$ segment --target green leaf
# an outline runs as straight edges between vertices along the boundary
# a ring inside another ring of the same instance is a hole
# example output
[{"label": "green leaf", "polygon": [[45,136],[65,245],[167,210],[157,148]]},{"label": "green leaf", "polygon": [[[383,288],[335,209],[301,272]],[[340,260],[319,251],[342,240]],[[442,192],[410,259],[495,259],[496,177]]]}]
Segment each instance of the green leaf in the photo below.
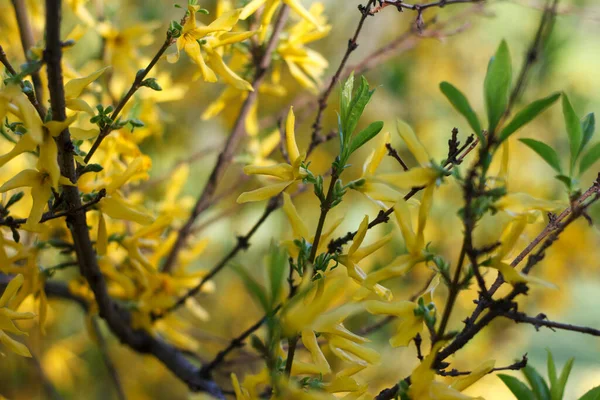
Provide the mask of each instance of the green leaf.
[{"label": "green leaf", "polygon": [[354,75],[353,72],[344,83],[342,87],[340,101],[341,118],[344,120],[347,118],[348,109],[352,100],[352,94],[354,86]]},{"label": "green leaf", "polygon": [[269,307],[269,302],[266,295],[265,288],[260,284],[241,266],[236,264],[232,264],[233,269],[240,277],[243,281],[247,289],[255,298],[260,304],[265,312],[271,311]]},{"label": "green leaf", "polygon": [[80,174],[81,175],[82,175],[89,172],[95,172],[95,173],[99,172],[103,170],[103,167],[99,164],[87,164],[83,169]]},{"label": "green leaf", "polygon": [[545,380],[541,376],[534,368],[530,366],[526,366],[522,371],[530,385],[537,399],[542,400],[550,400],[550,390]]},{"label": "green leaf", "polygon": [[579,400],[600,400],[600,386],[598,386],[590,390],[581,397],[580,396]]},{"label": "green leaf", "polygon": [[570,145],[571,163],[571,169],[573,168],[579,153],[583,139],[583,134],[581,124],[579,118],[572,107],[567,95],[563,93],[562,101],[563,115]]},{"label": "green leaf", "polygon": [[346,118],[342,121],[344,128],[344,132],[347,141],[354,131],[359,120],[374,91],[375,90],[370,90],[369,85],[365,78],[362,75],[360,85],[354,97],[350,103],[347,111]]},{"label": "green leaf", "polygon": [[515,396],[519,400],[536,400],[534,393],[521,381],[516,378],[515,377],[503,374],[496,375],[499,377]]},{"label": "green leaf", "polygon": [[554,361],[553,356],[549,349],[546,349],[547,353],[547,366],[549,379],[551,388],[555,387],[558,379],[557,376],[556,367]]},{"label": "green leaf", "polygon": [[349,149],[349,154],[351,154],[359,148],[375,137],[382,129],[384,125],[382,121],[377,121],[370,124],[369,126],[353,137]]},{"label": "green leaf", "polygon": [[597,143],[581,158],[579,166],[579,174],[582,174],[594,164],[600,157],[600,143]]},{"label": "green leaf", "polygon": [[549,107],[560,97],[561,93],[555,93],[549,96],[531,103],[515,115],[513,119],[504,127],[500,134],[500,142],[504,141],[511,135],[519,129],[533,120],[541,113]]},{"label": "green leaf", "polygon": [[555,178],[565,185],[569,192],[570,193],[575,185],[576,181],[570,177],[562,174],[560,174],[555,176]]},{"label": "green leaf", "polygon": [[495,54],[489,62],[484,84],[484,96],[488,119],[488,131],[491,133],[495,131],[499,122],[506,110],[509,99],[509,94],[512,78],[512,69],[510,53],[506,41],[503,40]]},{"label": "green leaf", "polygon": [[157,78],[147,78],[139,85],[142,86],[148,87],[156,91],[162,91],[162,88],[158,83],[156,79]]},{"label": "green leaf", "polygon": [[440,89],[455,109],[466,118],[470,126],[478,137],[482,135],[480,123],[476,114],[473,110],[464,94],[450,83],[446,82],[440,82]]},{"label": "green leaf", "polygon": [[552,386],[551,393],[551,400],[562,400],[563,398],[565,388],[574,362],[574,358],[570,358],[565,365],[556,384]]},{"label": "green leaf", "polygon": [[270,308],[273,308],[274,304],[279,301],[279,297],[281,292],[284,273],[285,273],[287,262],[287,255],[284,249],[276,246],[272,245],[269,256],[269,262],[268,267],[271,297],[271,301]]},{"label": "green leaf", "polygon": [[581,123],[583,135],[583,138],[580,150],[580,153],[591,139],[594,133],[595,129],[595,117],[594,113],[590,113],[586,115]]},{"label": "green leaf", "polygon": [[558,156],[554,149],[542,142],[533,139],[526,138],[522,139],[518,139],[537,153],[539,155],[555,170],[560,173],[562,172],[560,165],[560,161]]},{"label": "green leaf", "polygon": [[23,198],[24,194],[24,192],[17,192],[11,196],[5,206],[6,209],[10,208],[10,207],[18,202]]}]

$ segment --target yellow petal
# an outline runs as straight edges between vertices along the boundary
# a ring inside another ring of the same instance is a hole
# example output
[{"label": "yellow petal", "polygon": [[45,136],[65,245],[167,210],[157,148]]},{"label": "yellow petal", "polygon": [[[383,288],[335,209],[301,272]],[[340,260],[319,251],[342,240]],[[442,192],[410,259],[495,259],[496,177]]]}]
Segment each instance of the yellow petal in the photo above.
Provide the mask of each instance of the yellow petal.
[{"label": "yellow petal", "polygon": [[292,62],[287,59],[285,59],[287,65],[289,69],[291,75],[305,88],[310,90],[313,94],[317,94],[318,92],[317,86],[315,84],[305,72],[293,62]]},{"label": "yellow petal", "polygon": [[85,112],[90,115],[92,116],[94,115],[94,111],[92,107],[85,101],[82,99],[76,98],[72,98],[74,99],[66,99],[65,104],[66,108],[73,111],[80,111]]},{"label": "yellow petal", "polygon": [[481,364],[476,368],[468,375],[461,377],[457,378],[451,385],[451,387],[461,392],[463,391],[489,373],[494,368],[495,364],[495,360],[490,360]]},{"label": "yellow petal", "polygon": [[45,123],[44,125],[48,130],[51,136],[55,137],[59,135],[63,131],[67,128],[78,118],[74,115],[63,121],[50,121]]},{"label": "yellow petal", "polygon": [[251,191],[242,193],[237,199],[237,203],[255,202],[258,201],[266,200],[277,195],[290,186],[292,182],[282,182]]},{"label": "yellow petal", "polygon": [[352,254],[352,259],[357,262],[368,256],[379,249],[386,245],[390,241],[392,237],[388,235],[367,246],[360,248]]},{"label": "yellow petal", "polygon": [[240,77],[232,70],[226,65],[220,55],[216,52],[212,52],[209,56],[208,61],[211,66],[217,74],[223,78],[227,83],[236,88],[240,90],[253,91],[254,90],[251,84]]},{"label": "yellow petal", "polygon": [[293,110],[291,106],[287,116],[286,123],[286,148],[288,153],[289,159],[293,162],[300,157],[300,152],[299,152],[295,137],[295,116]]},{"label": "yellow petal", "polygon": [[417,249],[416,246],[417,239],[412,226],[412,218],[408,207],[408,203],[404,199],[400,199],[394,206],[394,214],[400,227],[402,235],[404,239],[406,247],[411,254],[415,254],[416,252],[420,252],[421,249]]},{"label": "yellow petal", "polygon": [[33,106],[29,101],[24,94],[20,94],[13,98],[13,103],[17,106],[20,111],[21,115],[24,125],[27,129],[27,132],[36,143],[42,143],[43,139],[43,135],[42,122],[37,112]]},{"label": "yellow petal", "polygon": [[352,244],[348,251],[348,256],[352,256],[360,247],[366,235],[368,228],[369,223],[368,216],[365,215],[359,227],[355,236],[354,236]]},{"label": "yellow petal", "polygon": [[298,0],[282,0],[300,16],[304,19],[312,24],[320,30],[320,26],[314,16],[309,13],[302,5]]},{"label": "yellow petal", "polygon": [[31,357],[31,354],[25,345],[11,338],[2,331],[0,331],[0,342],[10,349],[12,351],[19,355],[26,357]]},{"label": "yellow petal", "polygon": [[503,277],[505,281],[509,282],[510,284],[514,285],[518,283],[535,284],[543,286],[549,288],[553,289],[557,289],[557,286],[551,283],[536,277],[524,274],[516,270],[508,264],[504,263],[498,263],[492,266],[492,267],[499,270]]},{"label": "yellow petal", "polygon": [[368,176],[373,175],[376,171],[381,162],[387,153],[386,143],[387,145],[390,141],[390,132],[386,132],[381,136],[380,143],[376,149],[371,153],[364,165],[363,170],[363,175]]},{"label": "yellow petal", "polygon": [[200,45],[194,41],[189,42],[185,42],[185,46],[184,48],[186,52],[191,59],[195,63],[199,66],[201,75],[202,75],[204,81],[209,82],[216,82],[217,78],[213,70],[208,67],[205,62],[202,56],[200,49]]},{"label": "yellow petal", "polygon": [[216,43],[210,45],[212,48],[216,48],[227,45],[235,43],[241,42],[255,35],[257,31],[247,31],[243,32],[229,32],[221,34],[219,36]]},{"label": "yellow petal", "polygon": [[126,203],[124,201],[113,195],[102,198],[99,203],[100,208],[102,212],[114,219],[119,219],[133,221],[143,225],[147,225],[152,223],[154,219],[149,215],[139,211],[133,208]]},{"label": "yellow petal", "polygon": [[284,192],[283,195],[283,210],[287,217],[293,230],[295,238],[302,238],[309,239],[309,234],[308,229],[306,225],[302,220],[299,215],[291,199],[290,195]]},{"label": "yellow petal", "polygon": [[95,128],[89,129],[85,129],[73,127],[69,129],[72,137],[78,140],[87,140],[92,139],[98,136],[99,132],[99,129]]},{"label": "yellow petal", "polygon": [[303,329],[301,334],[302,338],[302,342],[311,355],[312,361],[317,367],[319,371],[319,373],[324,374],[331,372],[330,366],[322,352],[320,347],[317,341],[316,335],[312,329]]},{"label": "yellow petal", "polygon": [[425,166],[429,164],[431,159],[428,154],[425,148],[416,136],[412,128],[406,123],[398,118],[397,123],[397,129],[399,134],[406,144],[409,150],[413,155],[421,166]]},{"label": "yellow petal", "polygon": [[397,173],[393,173],[377,175],[376,178],[379,180],[390,184],[401,189],[409,189],[422,187],[430,185],[434,183],[440,174],[437,170],[429,167],[416,167],[406,171]]},{"label": "yellow petal", "polygon": [[33,151],[36,149],[37,143],[33,141],[32,137],[28,134],[23,135],[10,152],[0,157],[0,167],[4,166],[5,164],[21,154],[29,151]]},{"label": "yellow petal", "polygon": [[8,284],[4,290],[3,294],[0,298],[0,308],[6,306],[11,299],[15,296],[19,289],[22,285],[24,281],[24,276],[21,274],[17,274]]},{"label": "yellow petal", "polygon": [[200,39],[210,33],[214,32],[223,31],[230,31],[236,24],[240,18],[241,10],[237,9],[238,10],[232,10],[225,13],[210,24],[208,26],[195,28],[192,32],[188,32],[196,39]]},{"label": "yellow petal", "polygon": [[421,249],[425,247],[424,238],[424,230],[426,226],[427,218],[431,209],[433,198],[434,186],[430,185],[424,189],[424,193],[422,198],[418,216],[418,223],[416,241],[416,246]]},{"label": "yellow petal", "polygon": [[10,190],[22,187],[32,187],[37,186],[41,184],[41,175],[38,171],[31,169],[27,169],[20,172],[15,176],[8,181],[3,184],[0,188],[0,194]]},{"label": "yellow petal", "polygon": [[266,1],[267,0],[252,0],[245,6],[243,8],[239,16],[239,19],[244,20],[245,20],[251,15],[255,13]]},{"label": "yellow petal", "polygon": [[58,164],[58,151],[57,144],[52,136],[46,138],[40,146],[40,151],[37,163],[37,170],[48,173],[52,187],[58,190],[58,186],[60,175],[60,168]]},{"label": "yellow petal", "polygon": [[248,175],[263,175],[276,177],[280,179],[289,181],[293,180],[293,168],[289,164],[281,163],[280,164],[265,166],[255,165],[251,165],[244,167],[244,173]]},{"label": "yellow petal", "polygon": [[371,364],[378,364],[380,360],[380,356],[378,352],[374,350],[341,337],[334,336],[329,339],[329,346],[332,352],[342,360],[352,363],[362,364],[366,363]]},{"label": "yellow petal", "polygon": [[23,227],[25,229],[36,231],[39,229],[39,222],[43,215],[44,210],[51,195],[52,194],[51,187],[48,183],[43,185],[37,185],[32,187],[31,191],[31,195],[33,200],[31,210],[26,223]]},{"label": "yellow petal", "polygon": [[79,97],[84,89],[90,84],[103,74],[109,68],[108,66],[98,70],[87,76],[80,78],[71,80],[65,84],[65,98],[71,99]]}]

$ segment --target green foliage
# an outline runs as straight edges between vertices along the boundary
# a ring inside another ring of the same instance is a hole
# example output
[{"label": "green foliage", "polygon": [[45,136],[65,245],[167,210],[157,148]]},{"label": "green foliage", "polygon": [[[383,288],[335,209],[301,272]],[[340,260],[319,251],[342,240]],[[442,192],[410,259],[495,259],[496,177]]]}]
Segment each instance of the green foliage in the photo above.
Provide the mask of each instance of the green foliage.
[{"label": "green foliage", "polygon": [[589,391],[581,397],[580,396],[579,400],[600,400],[600,386],[597,386]]},{"label": "green foliage", "polygon": [[506,41],[503,40],[501,43],[494,56],[490,61],[484,83],[484,96],[488,119],[488,132],[494,133],[508,105],[510,89],[512,78],[512,69],[510,53]]},{"label": "green foliage", "polygon": [[533,120],[540,114],[554,103],[560,97],[560,93],[555,93],[551,95],[533,102],[528,105],[522,110],[516,114],[514,118],[504,127],[500,134],[499,141],[501,142],[505,140],[522,127]]},{"label": "green foliage", "polygon": [[[498,374],[498,376],[511,391],[518,400],[562,400],[564,395],[564,391],[573,365],[574,359],[570,358],[565,365],[559,377],[558,377],[553,357],[551,352],[547,349],[547,364],[549,385],[544,379],[537,370],[530,366],[523,367],[522,372],[529,384],[529,388],[526,384],[515,377],[503,374]],[[592,390],[579,399],[581,400],[600,399],[600,388],[595,388],[599,390],[595,394]],[[593,396],[588,398],[588,395]]]},{"label": "green foliage", "polygon": [[368,81],[361,75],[359,87],[355,91],[354,86],[354,77],[352,73],[342,86],[340,100],[340,113],[338,117],[338,125],[340,145],[340,153],[338,167],[343,169],[351,154],[377,135],[383,127],[383,123],[380,121],[373,123],[353,138],[353,134],[362,115],[374,92],[374,89],[370,89]]},{"label": "green foliage", "polygon": [[470,105],[468,100],[464,94],[454,86],[447,82],[442,82],[440,85],[440,89],[453,106],[460,114],[464,116],[475,133],[481,140],[482,134],[481,126],[477,116]]},{"label": "green foliage", "polygon": [[523,143],[533,150],[539,155],[555,170],[559,173],[562,173],[560,162],[558,155],[554,149],[548,145],[542,142],[538,141],[534,139],[518,139]]},{"label": "green foliage", "polygon": [[562,106],[564,119],[569,141],[571,158],[570,167],[571,173],[578,156],[580,153],[583,140],[583,133],[581,123],[570,102],[567,95],[565,93],[562,98]]}]

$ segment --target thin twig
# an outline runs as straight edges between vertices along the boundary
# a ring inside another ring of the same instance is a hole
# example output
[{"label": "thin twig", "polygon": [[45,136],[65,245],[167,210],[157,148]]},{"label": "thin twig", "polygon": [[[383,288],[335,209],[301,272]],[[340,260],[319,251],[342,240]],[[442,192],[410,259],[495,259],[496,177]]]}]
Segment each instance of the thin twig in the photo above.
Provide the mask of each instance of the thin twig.
[{"label": "thin twig", "polygon": [[102,332],[98,323],[97,318],[93,317],[92,316],[91,321],[92,327],[97,340],[99,349],[101,353],[103,360],[116,391],[119,400],[126,400],[126,396],[122,385],[121,380],[114,364],[110,356],[106,340]]},{"label": "thin twig", "polygon": [[600,330],[589,327],[575,325],[547,320],[544,315],[533,317],[528,316],[524,313],[512,311],[500,314],[500,316],[510,319],[518,323],[525,323],[533,325],[538,331],[540,327],[547,327],[553,329],[557,329],[581,333],[594,336],[600,336]]}]

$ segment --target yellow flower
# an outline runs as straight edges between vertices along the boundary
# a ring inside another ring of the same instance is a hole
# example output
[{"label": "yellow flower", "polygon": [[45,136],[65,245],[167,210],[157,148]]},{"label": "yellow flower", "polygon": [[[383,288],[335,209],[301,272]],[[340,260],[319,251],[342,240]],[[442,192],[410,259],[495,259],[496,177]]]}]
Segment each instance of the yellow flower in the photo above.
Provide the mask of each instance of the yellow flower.
[{"label": "yellow flower", "polygon": [[[0,193],[23,187],[31,187],[31,196],[33,201],[30,213],[23,228],[32,231],[39,231],[40,226],[39,222],[43,215],[44,210],[52,193],[53,184],[51,175],[46,169],[37,170],[27,169],[22,171],[5,183],[0,188]],[[60,176],[59,183],[65,185],[73,185],[67,178]]]},{"label": "yellow flower", "polygon": [[369,313],[377,315],[394,315],[399,321],[397,328],[397,332],[389,341],[391,346],[396,347],[403,347],[408,346],[410,342],[418,333],[422,332],[424,324],[424,317],[421,315],[418,316],[414,313],[418,306],[416,303],[409,301],[400,301],[389,303],[374,300],[366,301],[366,309]]},{"label": "yellow flower", "polygon": [[[299,215],[291,199],[290,195],[284,192],[283,195],[283,210],[292,228],[294,239],[304,239],[310,243],[314,242],[314,235],[309,234],[309,229]],[[329,240],[336,228],[340,225],[344,218],[340,218],[331,224],[327,224],[323,231],[318,245],[317,254],[320,254],[326,250]],[[299,250],[293,241],[283,241],[282,243],[287,249],[291,257],[297,258]]]},{"label": "yellow flower", "polygon": [[386,207],[384,202],[396,202],[402,197],[401,194],[387,185],[376,181],[374,177],[376,171],[387,152],[386,144],[390,142],[390,136],[389,132],[385,132],[380,139],[380,143],[377,148],[373,150],[364,163],[362,176],[356,182],[358,183],[352,188],[362,193],[371,200],[382,207]]},{"label": "yellow flower", "polygon": [[16,276],[9,282],[0,298],[0,343],[1,343],[15,353],[25,357],[31,357],[31,354],[26,346],[7,335],[6,332],[22,335],[26,335],[26,333],[20,330],[13,322],[17,320],[30,319],[34,318],[35,314],[29,313],[17,312],[7,307],[7,305],[18,292],[24,281],[24,276],[20,274]]},{"label": "yellow flower", "polygon": [[[286,64],[291,74],[296,80],[300,84],[314,93],[318,93],[320,83],[320,79],[328,66],[328,62],[322,55],[315,51],[306,47],[306,44],[320,39],[326,36],[331,29],[331,25],[326,25],[326,18],[323,14],[324,7],[322,3],[313,3],[308,14],[315,22],[307,22],[306,18],[291,27],[287,32],[287,36],[283,36],[277,48],[277,53]],[[274,71],[274,80],[277,82],[276,78],[279,74]]]},{"label": "yellow flower", "polygon": [[414,371],[411,376],[411,383],[408,393],[409,397],[413,400],[467,400],[475,398],[463,394],[460,392],[484,376],[493,369],[495,362],[489,361],[481,365],[469,375],[459,378],[450,386],[444,383],[435,380],[436,375],[435,371],[431,368],[437,354],[443,343],[439,341],[432,349],[430,353]]},{"label": "yellow flower", "polygon": [[370,245],[360,248],[368,229],[368,216],[365,216],[354,238],[351,246],[346,254],[341,255],[337,257],[338,262],[346,267],[348,276],[360,285],[382,297],[391,300],[393,296],[390,290],[378,284],[368,284],[367,279],[367,274],[362,270],[358,264],[360,261],[382,247],[390,241],[391,236],[387,236],[377,241]]},{"label": "yellow flower", "polygon": [[264,7],[261,18],[261,24],[264,30],[270,24],[276,10],[282,2],[288,5],[296,13],[304,19],[312,24],[316,27],[319,27],[319,23],[302,5],[299,0],[251,0],[242,10],[240,17],[241,20],[245,20],[256,12],[260,7],[264,5]]},{"label": "yellow flower", "polygon": [[[220,75],[228,84],[242,90],[253,91],[252,85],[241,78],[226,65],[218,51],[219,47],[243,41],[252,36],[255,32],[230,32],[238,21],[241,10],[235,10],[225,13],[207,26],[198,26],[194,15],[200,6],[188,5],[189,16],[184,25],[180,36],[176,42],[176,53],[170,54],[166,59],[173,64],[178,61],[181,50],[185,51],[195,64],[199,67],[200,73],[204,80],[208,82],[217,82],[216,74]],[[201,49],[205,50],[207,58],[206,63],[202,55]]]},{"label": "yellow flower", "polygon": [[498,270],[502,275],[505,281],[513,285],[520,283],[538,284],[550,288],[558,288],[553,284],[536,277],[524,274],[514,268],[508,263],[504,261],[514,248],[519,238],[523,232],[528,222],[527,217],[522,216],[509,223],[505,229],[500,240],[501,244],[496,253],[487,266]]},{"label": "yellow flower", "polygon": [[271,166],[250,165],[244,168],[244,172],[249,175],[264,175],[278,178],[281,182],[270,185],[253,191],[242,193],[237,200],[238,203],[252,202],[265,200],[277,195],[287,189],[294,184],[302,181],[308,174],[307,170],[302,165],[306,153],[300,154],[296,143],[295,134],[295,116],[291,107],[287,117],[286,126],[286,148],[291,164],[283,163]]},{"label": "yellow flower", "polygon": [[427,186],[434,184],[441,175],[440,171],[432,166],[431,158],[423,145],[418,139],[410,126],[401,120],[397,120],[397,131],[406,144],[409,150],[413,155],[419,164],[419,167],[415,167],[403,172],[383,174],[376,176],[379,180],[390,184],[401,189],[408,189]]},{"label": "yellow flower", "polygon": [[84,89],[97,79],[106,71],[111,67],[105,67],[96,71],[89,75],[79,78],[73,79],[67,82],[64,87],[65,95],[66,107],[71,110],[76,111],[83,111],[93,116],[94,114],[93,108],[83,100],[79,98],[81,95]]}]

